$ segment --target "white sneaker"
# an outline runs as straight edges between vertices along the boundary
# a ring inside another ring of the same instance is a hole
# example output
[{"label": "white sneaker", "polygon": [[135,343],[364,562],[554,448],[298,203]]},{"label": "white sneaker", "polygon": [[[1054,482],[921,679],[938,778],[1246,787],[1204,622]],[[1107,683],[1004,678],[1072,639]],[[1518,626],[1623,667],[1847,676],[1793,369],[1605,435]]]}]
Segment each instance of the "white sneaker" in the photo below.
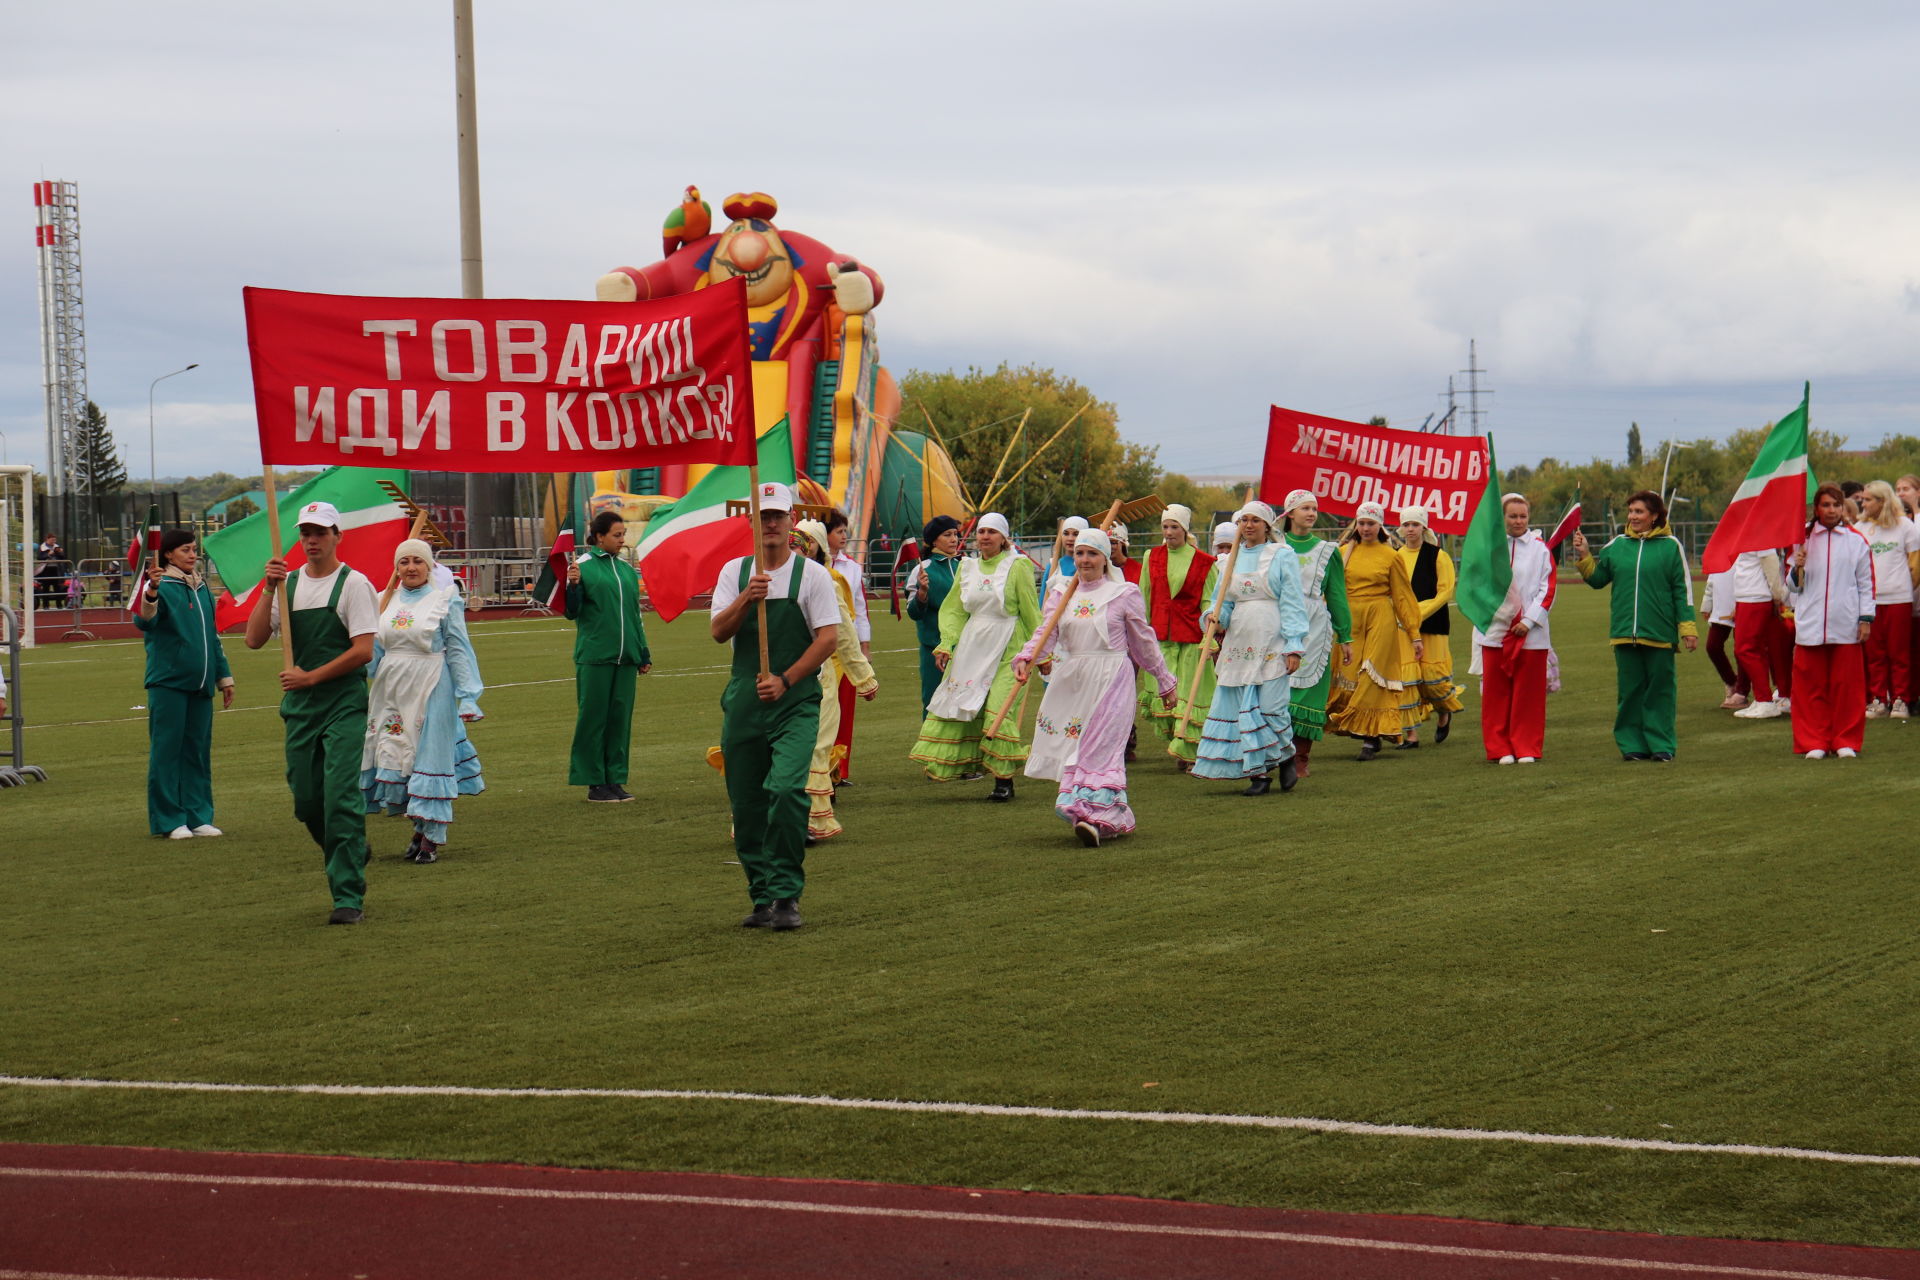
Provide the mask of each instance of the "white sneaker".
[{"label": "white sneaker", "polygon": [[1520,757],[1516,763],[1524,765],[1529,765],[1537,763],[1537,758],[1531,757]]},{"label": "white sneaker", "polygon": [[1835,753],[1837,758],[1842,759],[1857,759],[1857,753],[1854,749],[1848,748],[1840,748]]},{"label": "white sneaker", "polygon": [[1736,718],[1751,719],[1760,719],[1775,718],[1783,714],[1783,710],[1779,702],[1757,702],[1746,708],[1733,713]]},{"label": "white sneaker", "polygon": [[1897,699],[1892,705],[1889,715],[1894,719],[1907,719],[1911,718],[1909,703]]},{"label": "white sneaker", "polygon": [[1883,718],[1887,715],[1888,709],[1887,705],[1876,699],[1868,704],[1865,715],[1867,719],[1876,719]]},{"label": "white sneaker", "polygon": [[1498,765],[1511,765],[1516,763],[1516,757],[1508,753],[1497,760]]},{"label": "white sneaker", "polygon": [[1809,760],[1822,760],[1826,758],[1827,754],[1824,750],[1818,749],[1814,749],[1805,753],[1804,759]]},{"label": "white sneaker", "polygon": [[191,829],[191,834],[196,837],[218,837],[224,834],[222,830],[211,824],[202,824]]},{"label": "white sneaker", "polygon": [[1791,709],[1790,697],[1782,696],[1777,698],[1774,704],[1782,714],[1790,713]]},{"label": "white sneaker", "polygon": [[169,834],[169,838],[175,840],[183,840],[192,838],[195,832],[183,825],[172,830]]}]

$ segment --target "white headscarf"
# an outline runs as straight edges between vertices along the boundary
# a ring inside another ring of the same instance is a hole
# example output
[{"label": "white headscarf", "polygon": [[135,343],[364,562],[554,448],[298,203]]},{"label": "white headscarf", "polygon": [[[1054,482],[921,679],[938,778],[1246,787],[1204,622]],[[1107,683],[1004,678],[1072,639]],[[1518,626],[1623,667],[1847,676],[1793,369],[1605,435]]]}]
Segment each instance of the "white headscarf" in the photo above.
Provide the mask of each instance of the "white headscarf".
[{"label": "white headscarf", "polygon": [[1240,517],[1252,515],[1265,522],[1268,527],[1267,541],[1274,541],[1277,536],[1277,518],[1271,506],[1260,500],[1251,500],[1235,513],[1236,537],[1238,537],[1237,524]]},{"label": "white headscarf", "polygon": [[1428,545],[1438,545],[1438,539],[1430,528],[1430,512],[1425,507],[1414,506],[1403,508],[1400,513],[1402,523],[1417,523],[1422,529],[1422,541]]},{"label": "white headscarf", "polygon": [[1230,544],[1238,539],[1237,529],[1234,522],[1220,522],[1213,529],[1212,544],[1215,549],[1224,543]]},{"label": "white headscarf", "polygon": [[395,566],[404,556],[413,555],[425,560],[431,567],[437,561],[430,544],[421,539],[409,538],[399,543],[395,551]]},{"label": "white headscarf", "polygon": [[1283,517],[1289,514],[1300,506],[1311,502],[1317,505],[1317,496],[1309,490],[1301,489],[1296,489],[1287,494],[1280,513]]},{"label": "white headscarf", "polygon": [[823,522],[816,519],[803,519],[794,526],[796,532],[802,534],[822,552],[827,551],[827,531]]},{"label": "white headscarf", "polygon": [[1063,533],[1069,529],[1084,531],[1089,529],[1089,522],[1082,516],[1069,516],[1062,521],[1059,531]]},{"label": "white headscarf", "polygon": [[1382,504],[1374,502],[1359,504],[1354,516],[1354,521],[1365,520],[1371,520],[1384,526],[1386,522],[1384,508]]},{"label": "white headscarf", "polygon": [[996,531],[1011,541],[1010,528],[1004,515],[996,512],[991,512],[981,516],[976,525],[976,531],[989,529]]},{"label": "white headscarf", "polygon": [[1181,504],[1169,504],[1163,513],[1162,518],[1163,522],[1170,520],[1178,524],[1191,535],[1191,525],[1193,517],[1193,512],[1188,506]]},{"label": "white headscarf", "polygon": [[1076,555],[1080,548],[1085,547],[1098,551],[1107,561],[1106,576],[1111,580],[1124,580],[1124,577],[1112,562],[1112,541],[1104,531],[1089,529],[1081,532],[1075,546]]}]

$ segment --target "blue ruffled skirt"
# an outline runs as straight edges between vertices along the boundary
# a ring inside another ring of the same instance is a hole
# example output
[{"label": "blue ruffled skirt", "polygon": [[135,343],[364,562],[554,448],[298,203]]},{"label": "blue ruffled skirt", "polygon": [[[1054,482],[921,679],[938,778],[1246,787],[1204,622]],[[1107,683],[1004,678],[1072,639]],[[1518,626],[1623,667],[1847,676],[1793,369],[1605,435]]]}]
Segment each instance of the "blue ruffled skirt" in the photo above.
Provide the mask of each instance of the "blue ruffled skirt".
[{"label": "blue ruffled skirt", "polygon": [[402,775],[391,769],[363,769],[361,780],[367,812],[409,816],[415,831],[437,846],[445,846],[453,818],[453,800],[458,796],[479,794],[486,789],[477,752],[469,740],[465,723],[460,719],[450,673],[444,673],[428,699],[424,725],[410,775]]},{"label": "blue ruffled skirt", "polygon": [[1290,712],[1291,680],[1282,678],[1255,685],[1221,686],[1216,689],[1192,769],[1192,776],[1222,780],[1241,779],[1264,774],[1295,755]]}]

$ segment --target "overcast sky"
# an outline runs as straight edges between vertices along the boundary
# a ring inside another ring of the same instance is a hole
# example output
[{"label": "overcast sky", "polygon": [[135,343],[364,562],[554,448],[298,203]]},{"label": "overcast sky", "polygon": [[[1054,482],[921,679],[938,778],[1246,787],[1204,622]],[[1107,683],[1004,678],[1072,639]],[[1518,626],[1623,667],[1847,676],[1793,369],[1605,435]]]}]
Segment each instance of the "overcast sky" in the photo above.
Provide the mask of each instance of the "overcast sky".
[{"label": "overcast sky", "polygon": [[[876,321],[883,358],[896,372],[1009,362],[1051,365],[1118,404],[1127,437],[1158,445],[1165,466],[1198,474],[1257,470],[1267,404],[1417,427],[1477,346],[1495,394],[1482,402],[1503,462],[1621,455],[1629,420],[1654,440],[1716,436],[1778,417],[1813,382],[1813,423],[1868,446],[1890,432],[1920,433],[1920,178],[1914,163],[1920,95],[1920,4],[1895,3],[1229,3],[730,4],[723,6],[476,0],[487,291],[494,296],[587,297],[604,270],[657,257],[660,221],[692,182],[715,204],[738,189],[774,193],[783,223],[873,264],[888,284]],[[8,4],[0,60],[0,254],[0,429],[12,461],[45,461],[31,183],[46,177],[80,184],[91,392],[144,476],[149,381],[193,361],[201,368],[159,385],[160,474],[257,467],[240,295],[243,285],[406,296],[459,293],[450,3],[336,1],[303,9],[235,0],[124,3]]]}]

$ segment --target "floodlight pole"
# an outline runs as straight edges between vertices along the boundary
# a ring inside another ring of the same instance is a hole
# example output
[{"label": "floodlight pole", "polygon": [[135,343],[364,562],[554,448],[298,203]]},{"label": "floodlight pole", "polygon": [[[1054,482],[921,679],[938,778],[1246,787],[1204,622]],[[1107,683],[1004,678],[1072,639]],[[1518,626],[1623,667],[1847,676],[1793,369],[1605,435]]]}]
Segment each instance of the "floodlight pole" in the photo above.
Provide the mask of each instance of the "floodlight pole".
[{"label": "floodlight pole", "polygon": [[[484,298],[482,234],[479,195],[476,88],[475,80],[472,0],[454,0],[454,28],[461,276],[462,298]],[[468,551],[473,548],[477,519],[479,483],[471,471],[464,478],[465,527]]]},{"label": "floodlight pole", "polygon": [[197,362],[168,374],[162,375],[150,382],[149,403],[150,489],[150,504],[157,504],[157,476],[155,438],[155,391],[158,382],[198,368]]}]

